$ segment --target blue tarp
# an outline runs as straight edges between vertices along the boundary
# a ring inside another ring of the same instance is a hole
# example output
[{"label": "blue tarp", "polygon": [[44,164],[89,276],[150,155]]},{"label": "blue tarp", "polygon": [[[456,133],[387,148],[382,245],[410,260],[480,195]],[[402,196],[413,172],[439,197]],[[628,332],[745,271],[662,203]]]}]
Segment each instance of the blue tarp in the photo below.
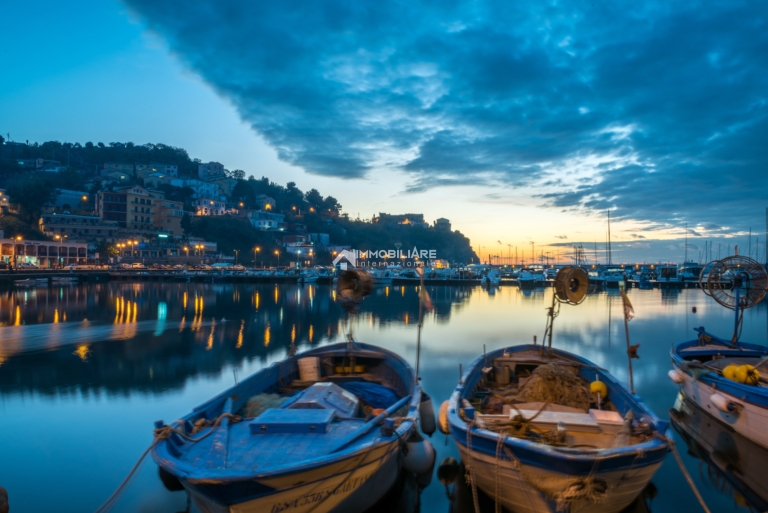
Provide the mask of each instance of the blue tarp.
[{"label": "blue tarp", "polygon": [[361,382],[350,382],[336,383],[341,387],[357,396],[365,403],[374,408],[387,408],[397,402],[400,398],[394,390],[388,387],[375,383],[359,381]]}]

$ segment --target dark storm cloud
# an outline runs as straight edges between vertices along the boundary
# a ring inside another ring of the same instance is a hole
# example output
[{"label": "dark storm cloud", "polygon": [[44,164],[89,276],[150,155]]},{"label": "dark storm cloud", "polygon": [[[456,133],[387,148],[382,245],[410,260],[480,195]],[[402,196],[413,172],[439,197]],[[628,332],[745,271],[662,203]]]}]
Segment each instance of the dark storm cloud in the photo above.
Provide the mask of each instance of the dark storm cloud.
[{"label": "dark storm cloud", "polygon": [[[768,27],[765,4],[758,1],[696,2],[397,2],[205,0],[126,0],[189,66],[234,103],[243,118],[277,150],[281,158],[316,174],[362,179],[371,170],[387,166],[411,174],[410,193],[441,186],[483,184],[497,187],[540,186],[546,205],[570,211],[614,209],[614,218],[642,220],[655,227],[689,222],[699,230],[745,224],[747,216],[759,216],[768,182]],[[590,176],[569,176],[576,166],[591,166]]]}]

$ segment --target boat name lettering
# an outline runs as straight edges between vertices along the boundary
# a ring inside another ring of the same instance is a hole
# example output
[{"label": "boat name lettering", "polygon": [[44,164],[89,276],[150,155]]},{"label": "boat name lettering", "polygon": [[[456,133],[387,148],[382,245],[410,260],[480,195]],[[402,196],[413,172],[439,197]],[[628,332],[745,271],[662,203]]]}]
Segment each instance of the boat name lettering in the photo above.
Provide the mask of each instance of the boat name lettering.
[{"label": "boat name lettering", "polygon": [[354,490],[370,479],[371,475],[367,475],[350,480],[337,487],[304,495],[292,500],[273,505],[270,513],[278,513],[292,509],[305,506],[311,504],[315,504],[323,501],[334,495],[345,494]]}]

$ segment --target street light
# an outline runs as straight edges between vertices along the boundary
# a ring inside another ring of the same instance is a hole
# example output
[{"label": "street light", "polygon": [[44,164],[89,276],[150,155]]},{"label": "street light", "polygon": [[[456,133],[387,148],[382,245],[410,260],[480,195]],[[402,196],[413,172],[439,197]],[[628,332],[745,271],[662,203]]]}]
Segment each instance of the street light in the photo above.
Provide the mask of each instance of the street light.
[{"label": "street light", "polygon": [[278,259],[278,267],[280,267],[280,254],[279,250],[275,250],[274,254],[275,253],[277,255]]},{"label": "street light", "polygon": [[238,263],[239,250],[234,250],[236,257],[235,265],[239,264]]},{"label": "street light", "polygon": [[188,258],[189,254],[188,253],[189,249],[188,246],[184,246],[183,250],[184,249],[185,250],[187,258]]},{"label": "street light", "polygon": [[58,259],[59,263],[59,267],[61,267],[62,260],[61,259],[61,251],[63,239],[68,237],[67,235],[61,236],[63,235],[55,235],[55,239],[59,240],[60,245],[59,248]]},{"label": "street light", "polygon": [[[13,262],[15,267],[18,267],[18,263],[16,249],[16,244],[13,244],[14,251],[13,252]],[[17,236],[13,238],[17,241],[21,241],[22,240],[22,236]]]},{"label": "street light", "polygon": [[257,253],[260,252],[261,248],[259,246],[255,246],[257,247],[254,247],[254,267],[257,259]]}]

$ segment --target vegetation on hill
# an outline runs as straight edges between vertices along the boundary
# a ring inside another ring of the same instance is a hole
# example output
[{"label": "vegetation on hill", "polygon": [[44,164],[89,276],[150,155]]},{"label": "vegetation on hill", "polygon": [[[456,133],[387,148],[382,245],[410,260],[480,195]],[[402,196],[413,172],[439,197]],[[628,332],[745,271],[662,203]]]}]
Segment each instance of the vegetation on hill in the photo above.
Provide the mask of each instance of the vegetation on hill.
[{"label": "vegetation on hill", "polygon": [[[348,220],[342,213],[342,206],[334,196],[324,196],[314,188],[304,193],[293,181],[282,186],[265,177],[245,179],[244,170],[228,171],[228,176],[237,180],[230,198],[233,205],[247,209],[259,209],[258,196],[265,195],[275,200],[274,212],[285,214],[286,230],[281,232],[265,232],[252,227],[245,219],[230,217],[203,217],[185,216],[181,224],[186,234],[218,243],[220,252],[231,255],[238,250],[242,263],[255,261],[254,248],[261,248],[256,253],[259,262],[276,263],[276,251],[281,252],[281,264],[289,261],[282,248],[282,235],[296,233],[328,233],[331,245],[344,245],[361,250],[395,249],[396,242],[404,249],[435,250],[438,258],[456,262],[469,262],[477,259],[467,238],[459,232],[417,227],[374,223]],[[191,158],[186,150],[162,144],[106,143],[63,143],[56,141],[27,144],[7,144],[0,136],[0,187],[6,188],[14,204],[19,206],[19,216],[6,216],[1,219],[7,235],[20,234],[28,238],[46,238],[36,227],[43,206],[54,202],[59,189],[86,190],[92,194],[98,192],[101,180],[94,180],[106,162],[143,164],[156,163],[178,166],[179,177],[196,178],[200,160]],[[184,203],[187,209],[191,211],[194,192],[190,187],[160,186],[166,198]],[[19,161],[31,159],[53,160],[66,169],[49,173],[25,168]],[[320,252],[314,260],[320,264],[329,263],[332,257],[329,252]]]}]

